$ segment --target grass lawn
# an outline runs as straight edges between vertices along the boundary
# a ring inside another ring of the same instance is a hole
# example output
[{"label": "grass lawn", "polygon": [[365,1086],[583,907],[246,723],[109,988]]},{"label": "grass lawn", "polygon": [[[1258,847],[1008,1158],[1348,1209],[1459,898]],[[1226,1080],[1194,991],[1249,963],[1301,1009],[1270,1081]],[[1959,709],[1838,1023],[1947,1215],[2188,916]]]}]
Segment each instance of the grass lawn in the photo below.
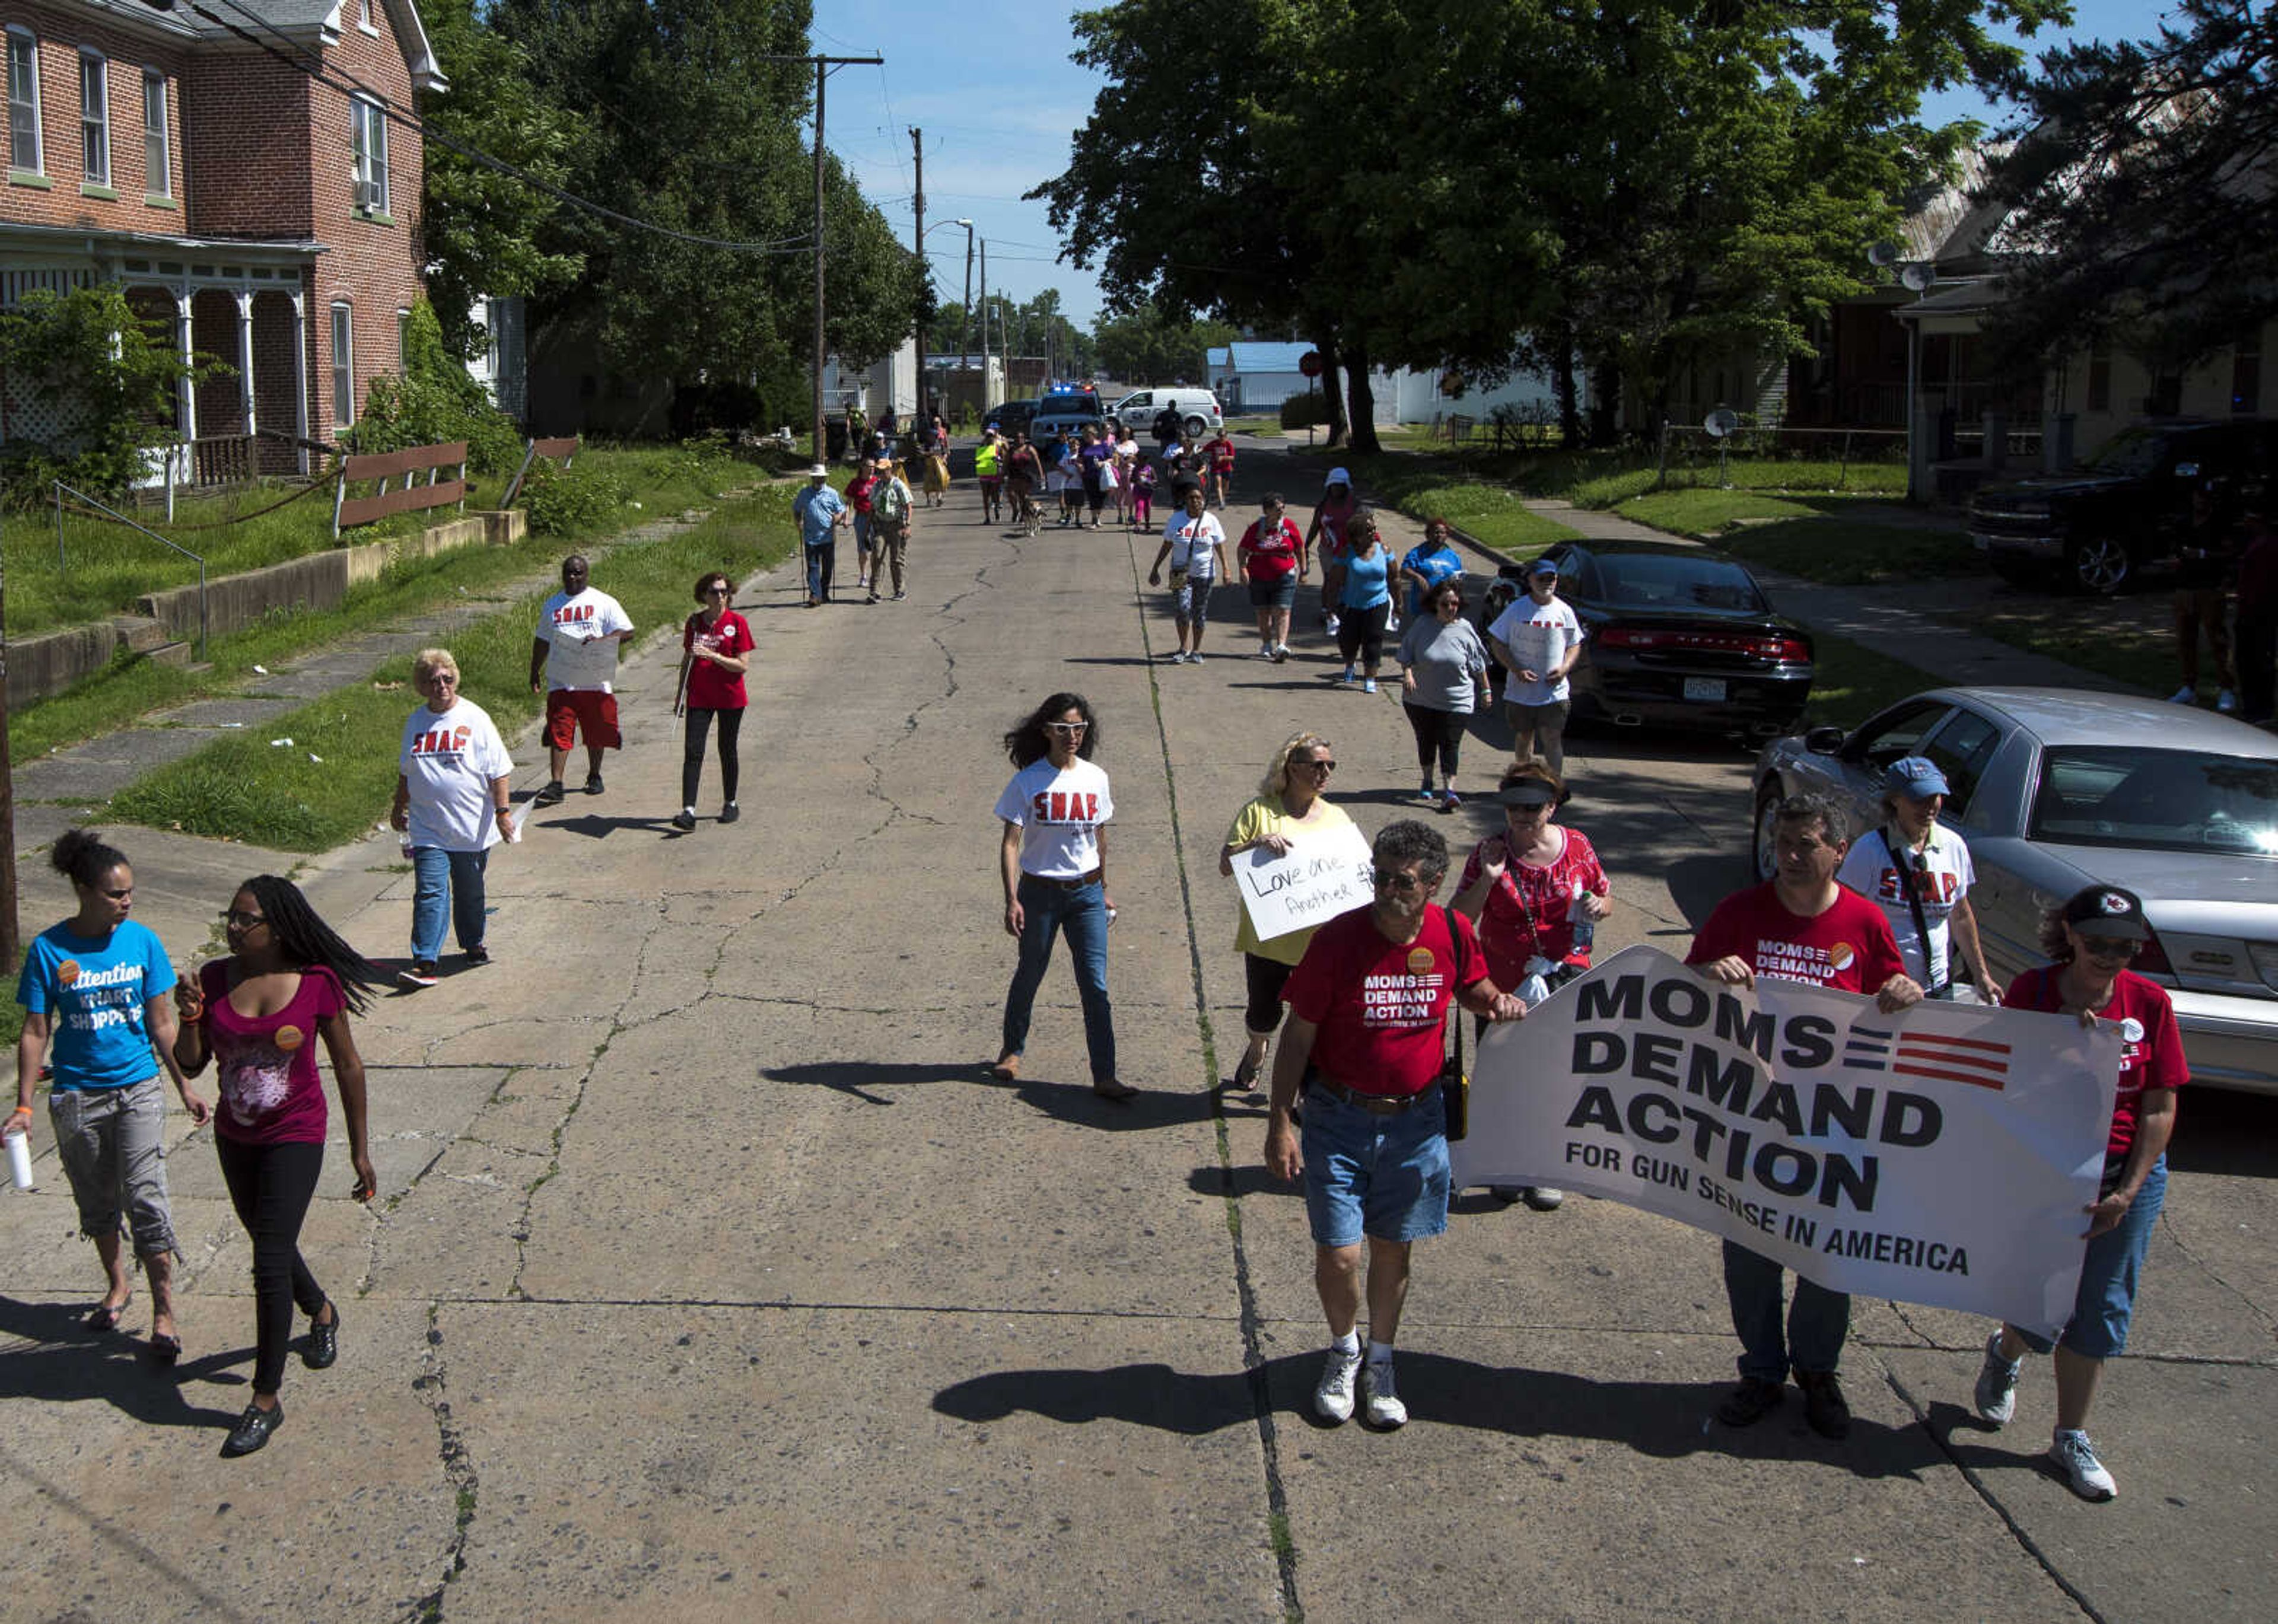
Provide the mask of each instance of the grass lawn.
[{"label": "grass lawn", "polygon": [[[369,686],[320,698],[263,725],[256,736],[224,739],[140,781],[112,799],[111,819],[302,851],[324,850],[362,834],[385,813],[395,782],[398,743],[404,719],[417,705],[407,657],[381,667]],[[787,485],[726,506],[694,529],[661,540],[625,545],[610,552],[600,583],[623,603],[645,640],[677,625],[691,608],[690,586],[700,571],[716,567],[739,577],[789,555],[797,545]],[[544,594],[539,592],[453,635],[448,644],[461,667],[466,691],[508,735],[538,714],[541,702],[526,686],[532,625]],[[291,748],[271,747],[271,736],[290,736]]]},{"label": "grass lawn", "polygon": [[[195,672],[127,659],[57,695],[19,708],[10,715],[10,759],[19,763],[120,727],[154,710],[235,690],[254,664],[274,664],[310,649],[440,606],[463,591],[480,591],[524,574],[572,545],[595,543],[644,520],[710,503],[722,490],[754,481],[760,475],[751,466],[682,446],[592,451],[580,457],[623,482],[627,502],[590,525],[567,536],[536,538],[511,548],[473,547],[393,566],[377,580],[355,585],[337,610],[279,609],[262,624],[210,641],[208,672]],[[42,553],[36,543],[17,520],[6,526],[9,635],[27,635],[18,617],[18,586],[27,575],[56,580],[51,523]],[[294,551],[260,560],[267,563],[329,545],[329,507],[317,496],[295,507],[304,514],[324,506],[316,534],[298,536]],[[167,575],[156,564],[129,582],[132,593],[195,578],[195,567],[182,562],[187,576]],[[126,535],[149,553],[173,558],[146,538],[113,530],[111,540]],[[123,599],[80,619],[97,619],[127,606]],[[358,541],[372,538],[373,530],[358,530]]]},{"label": "grass lawn", "polygon": [[[1471,477],[1456,460],[1412,456],[1392,452],[1357,457],[1341,453],[1334,464],[1324,460],[1326,453],[1296,466],[1325,477],[1329,466],[1345,466],[1373,499],[1418,521],[1433,515],[1444,517],[1487,547],[1516,560],[1530,559],[1557,540],[1577,534],[1571,528],[1525,508],[1523,494],[1504,484]],[[1285,482],[1283,492],[1294,517],[1307,518],[1320,492],[1311,478],[1302,476]]]},{"label": "grass lawn", "polygon": [[1815,630],[1815,682],[1801,728],[1831,725],[1850,729],[1877,712],[1914,693],[1939,686],[1944,679],[1914,666],[1869,650],[1847,639]]},{"label": "grass lawn", "polygon": [[[2167,591],[2154,591],[2108,599],[2064,599],[2027,594],[1981,599],[1967,607],[1941,612],[1941,616],[1980,635],[2091,671],[2150,693],[2164,696],[2174,691],[2181,678]],[[2206,698],[2213,697],[2212,656],[2203,656]]]},{"label": "grass lawn", "polygon": [[1831,585],[1911,584],[1940,580],[1990,579],[1984,560],[1961,532],[1877,525],[1837,518],[1808,517],[1750,526],[1716,537],[1716,546],[1748,563]]}]

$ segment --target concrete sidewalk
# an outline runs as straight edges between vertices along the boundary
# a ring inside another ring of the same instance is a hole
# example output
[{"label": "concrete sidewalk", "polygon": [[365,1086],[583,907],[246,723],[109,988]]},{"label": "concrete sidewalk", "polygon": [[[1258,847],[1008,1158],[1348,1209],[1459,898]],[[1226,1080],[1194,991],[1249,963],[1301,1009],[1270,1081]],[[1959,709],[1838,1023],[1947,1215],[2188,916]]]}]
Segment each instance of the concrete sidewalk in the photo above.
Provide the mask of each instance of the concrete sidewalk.
[{"label": "concrete sidewalk", "polygon": [[[185,1257],[184,1363],[170,1375],[73,1326],[99,1278],[50,1158],[33,1194],[1,1191],[0,1508],[12,1532],[9,1611],[27,1617],[462,1619],[1468,1618],[1915,1618],[2260,1617],[2267,1542],[2259,1438],[2278,1393],[2264,1227],[2278,1224],[2262,1150],[2178,1178],[2150,1269],[2158,1305],[2107,1381],[2098,1431],[2129,1493],[2129,1539],[2030,1464],[2049,1403],[2044,1369],[2000,1438],[1958,1424],[1984,1329],[1957,1315],[1861,1300],[1846,1368],[1858,1425],[1839,1447],[1805,1433],[1795,1408],[1746,1434],[1710,1424],[1734,1352],[1712,1241],[1700,1232],[1596,1201],[1544,1216],[1466,1196],[1448,1237],[1422,1247],[1400,1346],[1410,1427],[1390,1436],[1309,1418],[1322,1333],[1302,1200],[1262,1174],[1263,1098],[1208,1093],[1237,1053],[1244,980],[1217,847],[1279,741],[1299,725],[1328,733],[1342,763],[1331,792],[1368,832],[1411,812],[1413,745],[1395,698],[1338,688],[1306,599],[1288,665],[1251,660],[1241,590],[1221,588],[1205,665],[1168,667],[1166,595],[1140,588],[1154,539],[1088,530],[1017,540],[982,524],[967,482],[944,513],[918,515],[909,603],[802,610],[792,569],[751,583],[739,600],[758,634],[739,824],[721,827],[710,763],[696,832],[680,835],[670,658],[630,660],[608,793],[547,810],[491,865],[493,965],[384,998],[361,1021],[382,1200],[350,1202],[339,1127],[302,1247],[344,1313],[339,1366],[286,1375],[287,1424],[260,1456],[218,1460],[253,1356],[248,1250],[206,1144],[175,1117],[171,1175]],[[1012,961],[995,870],[1005,730],[1062,687],[1095,705],[1113,789],[1112,984],[1128,1107],[1091,1096],[1072,979],[1054,966],[1018,1086],[986,1082]],[[1608,855],[1618,907],[1601,942],[1680,946],[1706,905],[1744,878],[1747,761],[1731,751],[1655,757],[1617,737],[1576,751],[1574,822]],[[315,859],[303,882],[320,911],[368,952],[400,954],[410,903],[391,837]],[[1467,744],[1466,784],[1489,783],[1508,736],[1487,721]],[[1498,822],[1479,804],[1435,822],[1460,853]]]}]

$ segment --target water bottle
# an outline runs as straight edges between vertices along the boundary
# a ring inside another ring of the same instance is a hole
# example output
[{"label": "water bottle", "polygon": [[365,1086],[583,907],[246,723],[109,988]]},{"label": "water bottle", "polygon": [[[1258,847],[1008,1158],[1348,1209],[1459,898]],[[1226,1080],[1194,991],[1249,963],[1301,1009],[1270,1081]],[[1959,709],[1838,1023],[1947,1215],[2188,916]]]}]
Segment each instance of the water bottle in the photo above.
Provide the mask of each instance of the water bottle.
[{"label": "water bottle", "polygon": [[18,1131],[7,1134],[5,1142],[12,1182],[17,1189],[26,1191],[35,1188],[28,1136],[25,1132]]},{"label": "water bottle", "polygon": [[1578,880],[1574,886],[1568,918],[1572,929],[1572,951],[1587,955],[1592,949],[1594,939],[1594,919],[1587,911],[1588,894],[1583,883]]}]

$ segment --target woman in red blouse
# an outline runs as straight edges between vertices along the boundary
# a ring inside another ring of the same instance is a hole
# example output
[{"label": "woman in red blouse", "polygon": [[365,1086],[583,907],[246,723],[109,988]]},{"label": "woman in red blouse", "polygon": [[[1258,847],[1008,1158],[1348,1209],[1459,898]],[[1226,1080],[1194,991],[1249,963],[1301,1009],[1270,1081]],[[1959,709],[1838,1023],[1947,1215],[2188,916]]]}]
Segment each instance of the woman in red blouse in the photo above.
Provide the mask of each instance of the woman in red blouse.
[{"label": "woman in red blouse", "polygon": [[[2043,923],[2040,945],[2053,963],[2017,975],[2003,995],[2003,1007],[2075,1015],[2085,1025],[2101,1021],[2116,1025],[2124,1046],[2098,1200],[2086,1208],[2085,1253],[2072,1317],[2054,1344],[2057,1407],[2050,1457],[2075,1492],[2093,1501],[2114,1498],[2117,1486],[2097,1456],[2084,1428],[2104,1361],[2124,1349],[2142,1265],[2163,1202],[2167,1179],[2166,1148],[2175,1121],[2176,1093],[2190,1075],[2170,997],[2159,985],[2125,968],[2151,934],[2139,897],[2116,886],[2091,886],[2049,911]],[[1991,1336],[1973,1397],[1980,1416],[1998,1427],[2012,1419],[2023,1354],[2051,1352],[2050,1341],[2006,1323]]]},{"label": "woman in red blouse", "polygon": [[732,824],[740,815],[737,798],[739,773],[738,735],[747,700],[745,676],[755,643],[747,621],[731,607],[734,586],[724,572],[712,571],[700,577],[695,590],[696,601],[702,606],[684,623],[684,655],[674,712],[686,714],[682,782],[684,806],[671,822],[682,832],[692,831],[707,739],[716,720],[723,804],[719,821]]},{"label": "woman in red blouse", "polygon": [[313,1370],[328,1368],[337,1360],[340,1312],[314,1277],[298,1248],[298,1236],[325,1160],[328,1115],[312,1040],[320,1037],[329,1056],[344,1113],[357,1201],[373,1197],[377,1178],[370,1157],[363,1068],[350,1031],[349,1014],[365,1008],[364,987],[380,973],[328,927],[290,881],[265,874],[245,881],[223,916],[231,957],[209,962],[175,988],[181,1021],[172,1048],[179,1065],[193,1077],[212,1058],[218,1063],[219,1097],[214,1114],[217,1151],[232,1201],[253,1243],[258,1344],[251,1402],[223,1445],[224,1455],[245,1455],[262,1448],[284,1419],[279,1391],[295,1303],[312,1318],[303,1363]]}]

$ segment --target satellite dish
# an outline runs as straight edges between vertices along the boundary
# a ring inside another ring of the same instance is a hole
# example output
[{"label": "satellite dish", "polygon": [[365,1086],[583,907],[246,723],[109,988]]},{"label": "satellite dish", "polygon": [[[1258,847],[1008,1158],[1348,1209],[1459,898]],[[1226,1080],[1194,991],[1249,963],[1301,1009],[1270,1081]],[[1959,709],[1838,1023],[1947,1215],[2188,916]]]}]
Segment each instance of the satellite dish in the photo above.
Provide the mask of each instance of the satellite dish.
[{"label": "satellite dish", "polygon": [[1930,264],[1919,263],[1910,263],[1900,268],[1899,279],[1904,287],[1917,294],[1924,292],[1931,286],[1935,279],[1935,271]]},{"label": "satellite dish", "polygon": [[1897,262],[1900,250],[1898,244],[1886,240],[1874,244],[1868,249],[1867,255],[1869,264],[1877,268],[1887,268]]},{"label": "satellite dish", "polygon": [[1722,439],[1735,433],[1740,426],[1739,416],[1729,408],[1719,408],[1712,411],[1703,423],[1703,429],[1711,438]]}]

